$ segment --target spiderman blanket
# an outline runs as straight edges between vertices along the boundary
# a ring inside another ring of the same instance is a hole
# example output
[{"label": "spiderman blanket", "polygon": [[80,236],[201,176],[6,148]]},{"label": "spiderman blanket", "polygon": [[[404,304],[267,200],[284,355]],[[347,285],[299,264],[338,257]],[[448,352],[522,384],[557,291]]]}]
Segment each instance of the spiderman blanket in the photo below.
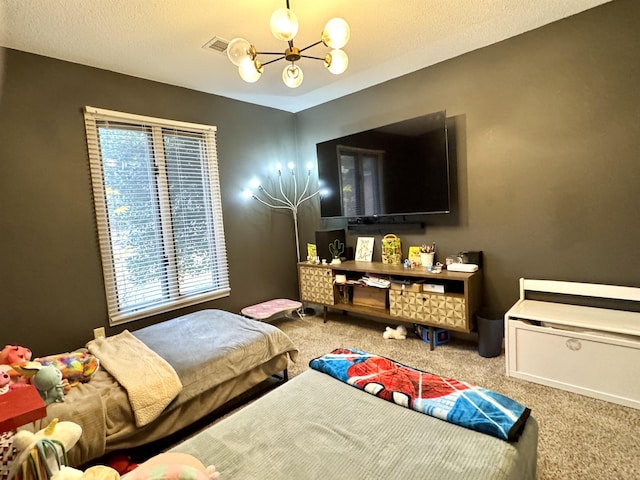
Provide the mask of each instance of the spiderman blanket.
[{"label": "spiderman blanket", "polygon": [[353,349],[337,349],[330,353],[310,361],[310,367],[381,398],[443,420],[505,440],[514,441],[518,438],[530,413],[530,409],[507,397],[495,392],[463,382],[420,371],[380,356]]}]

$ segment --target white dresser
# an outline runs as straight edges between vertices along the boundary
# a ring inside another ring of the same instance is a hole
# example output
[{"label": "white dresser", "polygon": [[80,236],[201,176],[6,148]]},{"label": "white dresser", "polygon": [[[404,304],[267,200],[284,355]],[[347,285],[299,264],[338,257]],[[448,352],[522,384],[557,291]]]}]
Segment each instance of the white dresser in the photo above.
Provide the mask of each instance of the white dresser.
[{"label": "white dresser", "polygon": [[[507,375],[585,395],[631,407],[640,409],[640,313],[631,311],[580,305],[580,298],[616,299],[625,309],[632,305],[640,305],[640,298],[640,288],[556,281],[520,279],[520,298],[505,315],[505,346]],[[547,300],[531,299],[546,295],[554,298]],[[572,303],[564,303],[571,298]]]}]

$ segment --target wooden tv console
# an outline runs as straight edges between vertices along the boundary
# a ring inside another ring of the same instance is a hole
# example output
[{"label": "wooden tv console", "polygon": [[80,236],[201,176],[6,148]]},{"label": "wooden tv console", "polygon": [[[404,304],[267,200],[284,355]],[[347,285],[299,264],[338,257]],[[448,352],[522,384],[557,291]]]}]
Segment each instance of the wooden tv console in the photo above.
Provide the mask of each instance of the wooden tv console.
[{"label": "wooden tv console", "polygon": [[[433,348],[434,327],[463,332],[471,332],[475,326],[475,314],[481,303],[481,289],[482,275],[481,271],[471,273],[443,271],[439,274],[431,273],[426,267],[406,268],[402,265],[391,265],[378,262],[365,262],[348,261],[338,264],[318,265],[306,262],[298,263],[300,298],[302,302],[322,305],[324,309],[324,319],[329,309],[403,322],[420,324],[429,327],[431,348]],[[392,284],[389,289],[367,286],[335,283],[335,275],[345,275],[348,280],[357,280],[364,276],[372,276],[391,280]],[[444,292],[428,291],[426,285],[441,285]],[[372,300],[371,304],[366,304],[370,296]]]},{"label": "wooden tv console", "polygon": [[[520,298],[505,315],[505,333],[506,371],[507,375],[635,408],[640,407],[640,311],[629,311],[631,303],[637,307],[640,300],[640,288],[619,286],[555,281],[520,279]],[[584,305],[588,297],[607,300],[612,306],[605,308]],[[533,298],[550,294],[551,298],[539,300]],[[627,309],[615,309],[612,300]]]}]

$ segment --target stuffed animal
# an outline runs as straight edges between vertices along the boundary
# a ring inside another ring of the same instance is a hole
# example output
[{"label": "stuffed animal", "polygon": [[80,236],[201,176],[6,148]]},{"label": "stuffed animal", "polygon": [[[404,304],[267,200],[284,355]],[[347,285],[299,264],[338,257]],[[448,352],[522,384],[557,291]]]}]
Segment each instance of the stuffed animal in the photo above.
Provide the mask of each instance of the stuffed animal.
[{"label": "stuffed animal", "polygon": [[[55,418],[47,427],[34,433],[27,430],[19,430],[12,438],[12,446],[17,454],[10,465],[8,479],[22,471],[28,473],[22,478],[27,478],[34,472],[27,472],[32,462],[27,460],[35,456],[45,463],[44,467],[53,473],[65,463],[59,459],[66,457],[66,452],[77,443],[82,433],[82,428],[77,423],[66,421],[60,422]],[[49,444],[49,448],[44,447]]]},{"label": "stuffed animal", "polygon": [[66,466],[61,467],[51,478],[51,480],[120,480],[120,474],[111,467],[102,465],[96,465],[89,468],[85,471],[80,470],[72,467]]},{"label": "stuffed animal", "polygon": [[0,366],[2,366],[2,370],[8,374],[11,380],[11,383],[17,383],[19,382],[26,383],[26,381],[14,367],[17,366],[23,365],[32,359],[32,352],[27,348],[15,345],[6,345],[0,352]]},{"label": "stuffed animal", "polygon": [[62,372],[52,365],[48,365],[46,366],[41,366],[31,379],[31,383],[35,386],[46,405],[55,402],[64,402],[64,389],[65,387],[62,380]]},{"label": "stuffed animal", "polygon": [[32,352],[28,348],[20,346],[14,345],[6,345],[0,352],[0,364],[11,365],[17,364],[21,364],[25,362],[30,361],[32,357]]},{"label": "stuffed animal", "polygon": [[42,366],[52,365],[59,369],[62,373],[63,380],[67,380],[70,386],[74,386],[81,382],[84,383],[89,381],[99,367],[99,360],[93,355],[80,351],[69,352],[40,358],[36,359]]},{"label": "stuffed animal", "polygon": [[387,326],[385,331],[383,333],[383,339],[397,339],[402,340],[406,339],[407,331],[405,327],[400,325],[394,329]]},{"label": "stuffed animal", "polygon": [[11,380],[11,378],[8,372],[4,370],[0,369],[0,394],[5,394],[9,391]]},{"label": "stuffed animal", "polygon": [[137,468],[123,476],[122,480],[219,480],[220,474],[212,464],[206,467],[197,459],[191,455],[185,453],[171,452],[165,452],[155,456],[143,463]]},{"label": "stuffed animal", "polygon": [[219,480],[220,474],[213,465],[206,467],[197,459],[190,454],[166,452],[157,455],[143,463],[138,467],[121,477],[117,470],[108,466],[99,465],[91,467],[83,472],[77,469],[69,467],[62,467],[52,476],[51,480],[168,480]]}]

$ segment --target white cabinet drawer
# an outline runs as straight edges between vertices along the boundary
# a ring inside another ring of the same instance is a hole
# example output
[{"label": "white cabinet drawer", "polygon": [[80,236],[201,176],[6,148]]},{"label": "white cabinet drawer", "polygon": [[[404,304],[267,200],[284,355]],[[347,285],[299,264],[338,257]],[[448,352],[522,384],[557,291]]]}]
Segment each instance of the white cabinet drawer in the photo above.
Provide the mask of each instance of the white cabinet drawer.
[{"label": "white cabinet drawer", "polygon": [[508,340],[510,345],[508,357],[510,375],[516,377],[633,407],[640,408],[640,342],[633,337],[617,337],[606,334],[577,332],[544,326],[535,325],[511,318],[508,322]]}]

